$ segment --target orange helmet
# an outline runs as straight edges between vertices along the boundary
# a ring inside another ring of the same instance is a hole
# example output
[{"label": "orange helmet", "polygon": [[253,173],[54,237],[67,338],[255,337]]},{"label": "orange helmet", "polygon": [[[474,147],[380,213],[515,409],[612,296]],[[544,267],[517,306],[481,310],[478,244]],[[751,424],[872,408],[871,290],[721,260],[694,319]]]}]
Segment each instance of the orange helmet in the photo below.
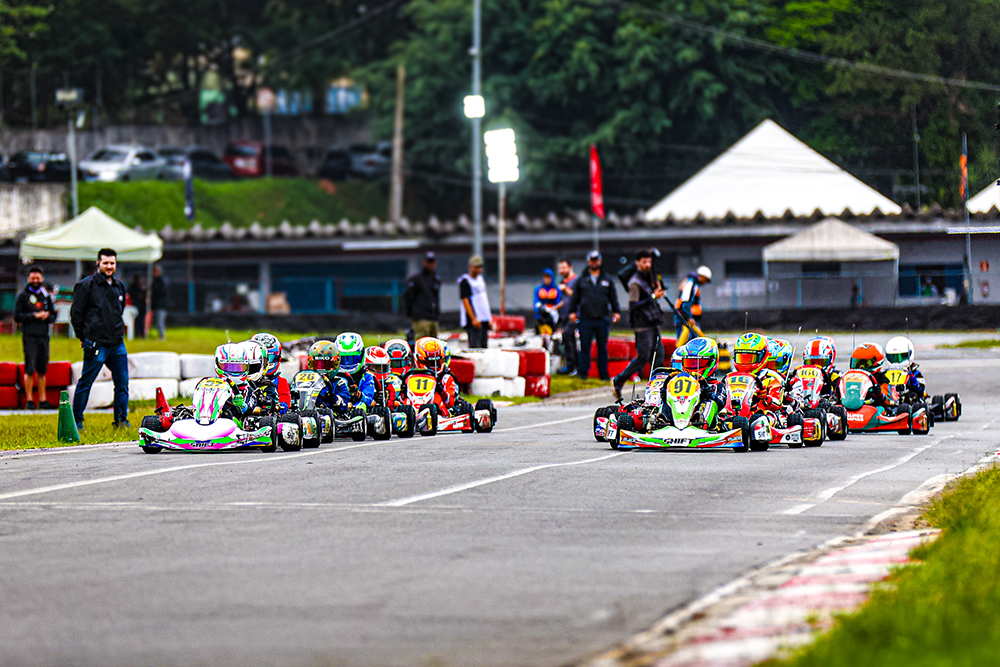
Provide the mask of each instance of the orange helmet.
[{"label": "orange helmet", "polygon": [[859,369],[874,373],[882,370],[885,365],[885,356],[880,345],[876,343],[863,343],[856,347],[852,354],[850,365],[852,369]]},{"label": "orange helmet", "polygon": [[430,370],[436,373],[440,372],[445,366],[445,360],[446,354],[444,344],[439,339],[432,337],[423,337],[416,341],[414,355],[415,366],[420,369]]}]

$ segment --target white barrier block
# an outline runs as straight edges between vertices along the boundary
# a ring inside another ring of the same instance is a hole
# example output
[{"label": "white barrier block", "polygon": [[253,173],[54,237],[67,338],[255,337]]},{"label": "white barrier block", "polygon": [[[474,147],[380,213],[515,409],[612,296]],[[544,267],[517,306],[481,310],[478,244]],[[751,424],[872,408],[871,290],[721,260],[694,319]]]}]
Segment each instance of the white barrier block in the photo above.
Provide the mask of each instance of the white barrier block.
[{"label": "white barrier block", "polygon": [[179,381],[175,379],[159,378],[161,379],[130,379],[129,384],[129,397],[130,401],[135,401],[154,400],[156,397],[156,389],[159,387],[163,389],[164,395],[168,401],[177,397],[179,389]]},{"label": "white barrier block", "polygon": [[558,355],[549,355],[549,361],[548,365],[549,371],[548,375],[556,375],[558,370],[562,367],[562,357]]},{"label": "white barrier block", "polygon": [[490,397],[491,396],[502,396],[506,388],[506,379],[501,377],[477,377],[472,382],[470,386],[470,393],[474,395]]},{"label": "white barrier block", "polygon": [[216,375],[215,366],[214,355],[198,354],[180,354],[181,374],[180,378],[184,380],[191,379],[200,379],[204,377],[211,377]]},{"label": "white barrier block", "polygon": [[[112,382],[108,381],[101,381],[92,384],[88,402],[85,409],[94,409],[112,407],[114,400],[114,387]],[[75,394],[76,384],[68,388],[69,397],[72,404]]]},{"label": "white barrier block", "polygon": [[129,379],[158,379],[163,378],[177,380],[181,379],[181,366],[180,357],[177,353],[169,352],[145,352],[145,353],[128,354]]},{"label": "white barrier block", "polygon": [[516,352],[504,350],[478,350],[474,351],[463,352],[461,356],[474,362],[476,377],[512,377],[517,376],[520,363],[520,357]]},{"label": "white barrier block", "polygon": [[[75,386],[79,381],[82,374],[83,362],[79,361],[80,362],[74,362],[71,366],[71,370],[72,384]],[[94,383],[112,381],[112,375],[110,371],[106,366],[103,366]]]},{"label": "white barrier block", "polygon": [[202,378],[191,378],[180,381],[178,392],[180,397],[189,398],[193,396],[194,390],[198,382],[200,382]]},{"label": "white barrier block", "polygon": [[525,397],[526,381],[524,377],[519,376],[512,378],[505,378],[505,386],[503,396],[508,397]]}]

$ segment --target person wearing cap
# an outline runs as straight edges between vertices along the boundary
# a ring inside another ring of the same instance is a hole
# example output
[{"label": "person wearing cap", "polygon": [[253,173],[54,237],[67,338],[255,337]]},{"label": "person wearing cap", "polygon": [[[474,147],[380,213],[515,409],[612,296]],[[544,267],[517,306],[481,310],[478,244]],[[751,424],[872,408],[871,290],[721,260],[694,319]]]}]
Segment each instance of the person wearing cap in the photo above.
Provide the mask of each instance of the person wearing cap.
[{"label": "person wearing cap", "polygon": [[459,295],[461,301],[460,316],[460,324],[466,331],[468,335],[468,344],[471,349],[484,349],[488,347],[488,336],[492,319],[485,280],[483,274],[483,258],[477,254],[470,258],[468,266],[468,272],[458,279]]},{"label": "person wearing cap", "polygon": [[[698,324],[702,315],[700,286],[712,281],[712,272],[709,267],[702,265],[694,272],[687,275],[681,283],[675,306],[676,311],[674,319],[677,346],[679,347],[692,339],[700,336]],[[694,323],[694,328],[688,323]],[[678,313],[684,318],[678,317]]]},{"label": "person wearing cap", "polygon": [[569,305],[570,321],[576,323],[580,336],[580,351],[576,376],[583,378],[588,377],[591,363],[590,353],[592,341],[596,340],[597,348],[597,360],[599,375],[604,381],[609,381],[607,344],[610,332],[610,324],[620,321],[620,311],[616,286],[609,275],[602,270],[602,258],[600,253],[594,249],[587,256],[588,271],[578,277]]},{"label": "person wearing cap", "polygon": [[436,271],[437,263],[435,254],[427,251],[422,262],[422,270],[408,278],[406,289],[403,294],[404,306],[416,339],[424,337],[432,337],[437,338],[439,334],[440,292],[441,280]]},{"label": "person wearing cap", "polygon": [[662,287],[653,270],[653,252],[643,249],[636,252],[634,268],[626,285],[629,297],[629,323],[634,332],[637,355],[620,374],[612,380],[612,391],[616,400],[622,400],[622,387],[634,375],[641,372],[646,363],[650,364],[651,370],[661,367],[664,361],[664,350],[660,331],[663,321],[663,313],[657,301],[665,295]]}]

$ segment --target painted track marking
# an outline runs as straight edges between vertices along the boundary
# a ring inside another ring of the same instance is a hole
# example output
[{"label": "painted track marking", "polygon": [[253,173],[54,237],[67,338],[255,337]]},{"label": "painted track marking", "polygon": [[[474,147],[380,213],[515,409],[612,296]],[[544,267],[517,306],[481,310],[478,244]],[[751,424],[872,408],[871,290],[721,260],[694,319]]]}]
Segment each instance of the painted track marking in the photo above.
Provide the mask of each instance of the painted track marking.
[{"label": "painted track marking", "polygon": [[587,414],[565,419],[546,422],[541,423],[502,429],[494,429],[493,432],[498,433],[509,432],[523,430],[534,428],[538,428],[555,425],[573,422],[592,418],[592,413]]}]

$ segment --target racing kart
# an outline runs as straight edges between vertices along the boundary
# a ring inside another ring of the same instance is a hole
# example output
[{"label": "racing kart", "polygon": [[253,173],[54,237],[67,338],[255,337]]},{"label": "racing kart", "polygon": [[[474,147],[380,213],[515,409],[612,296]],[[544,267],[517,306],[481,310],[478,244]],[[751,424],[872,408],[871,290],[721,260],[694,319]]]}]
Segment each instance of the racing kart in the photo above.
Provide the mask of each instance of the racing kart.
[{"label": "racing kart", "polygon": [[188,451],[214,451],[257,448],[264,452],[275,452],[279,443],[274,416],[257,416],[229,417],[223,416],[224,406],[233,398],[233,389],[226,380],[218,378],[204,378],[196,386],[192,400],[192,407],[177,406],[168,411],[160,409],[156,414],[143,417],[139,430],[141,449],[148,454],[156,454],[165,449]]},{"label": "racing kart", "polygon": [[404,390],[403,402],[415,411],[417,431],[423,436],[433,436],[440,432],[485,433],[491,432],[496,424],[497,414],[496,409],[491,400],[486,398],[479,399],[475,405],[461,398],[456,399],[453,414],[440,402],[436,399],[438,378],[432,371],[417,369],[408,372],[403,378]]},{"label": "racing kart", "polygon": [[630,413],[613,413],[607,416],[605,435],[613,449],[642,449],[647,450],[731,448],[736,452],[746,452],[750,447],[750,425],[746,419],[738,416],[730,429],[717,418],[718,407],[714,401],[701,402],[701,384],[697,378],[686,373],[680,373],[663,382],[656,396],[651,395],[647,386],[646,400],[658,409],[649,421],[637,422]]},{"label": "racing kart", "polygon": [[942,396],[936,395],[932,397],[930,407],[929,413],[933,415],[934,419],[944,421],[956,421],[962,416],[962,404],[959,395],[955,393],[949,393]]},{"label": "racing kart", "polygon": [[[387,408],[390,415],[391,432],[402,438],[409,438],[414,436],[416,432],[416,412],[412,406],[401,402],[399,392],[393,391],[391,397],[383,382],[376,393],[375,398],[376,405],[380,409]],[[401,382],[398,388],[402,388]]]},{"label": "racing kart", "polygon": [[[834,396],[823,394],[825,379],[821,367],[806,364],[795,369],[790,382],[790,395],[793,401],[802,406],[804,420],[815,419],[824,424],[827,437],[832,441],[840,441],[845,439],[848,433],[847,410],[839,404]],[[807,438],[806,445],[811,445]]]},{"label": "racing kart", "polygon": [[355,441],[363,441],[367,436],[366,411],[359,408],[353,408],[345,415],[337,415],[333,410],[319,404],[319,397],[327,385],[324,377],[316,371],[308,370],[298,372],[293,379],[293,404],[289,411],[279,417],[279,423],[289,423],[294,425],[300,435],[298,445],[304,448],[317,448],[322,443],[329,443],[339,437],[349,437]]},{"label": "racing kart", "polygon": [[664,384],[670,375],[670,369],[658,368],[652,371],[642,396],[635,398],[628,403],[624,403],[598,408],[595,412],[593,423],[594,438],[599,442],[607,441],[606,434],[607,425],[610,415],[615,414],[619,417],[623,414],[630,414],[635,425],[643,432],[650,430],[650,422],[659,415],[663,399]]},{"label": "racing kart", "polygon": [[735,426],[737,418],[748,421],[751,435],[749,445],[753,451],[766,451],[771,444],[786,444],[792,448],[802,447],[803,441],[803,423],[799,414],[794,414],[787,417],[786,423],[782,424],[777,413],[762,411],[755,400],[758,382],[755,376],[741,372],[731,372],[723,379],[727,390],[726,412],[728,421]]},{"label": "racing kart", "polygon": [[866,403],[866,399],[872,391],[880,391],[873,376],[865,370],[853,369],[846,372],[842,377],[840,386],[843,404],[847,411],[849,429],[853,432],[875,432],[892,431],[904,435],[926,435],[930,428],[930,418],[925,405],[913,406],[905,403],[899,404],[895,410],[888,410],[882,406],[877,406]]},{"label": "racing kart", "polygon": [[910,371],[905,368],[890,366],[885,373],[890,390],[890,394],[894,401],[900,404],[906,404],[910,406],[912,412],[922,407],[926,412],[929,429],[935,425],[935,416],[932,410],[927,409],[927,404],[923,391],[917,391],[909,384],[910,376]]}]

